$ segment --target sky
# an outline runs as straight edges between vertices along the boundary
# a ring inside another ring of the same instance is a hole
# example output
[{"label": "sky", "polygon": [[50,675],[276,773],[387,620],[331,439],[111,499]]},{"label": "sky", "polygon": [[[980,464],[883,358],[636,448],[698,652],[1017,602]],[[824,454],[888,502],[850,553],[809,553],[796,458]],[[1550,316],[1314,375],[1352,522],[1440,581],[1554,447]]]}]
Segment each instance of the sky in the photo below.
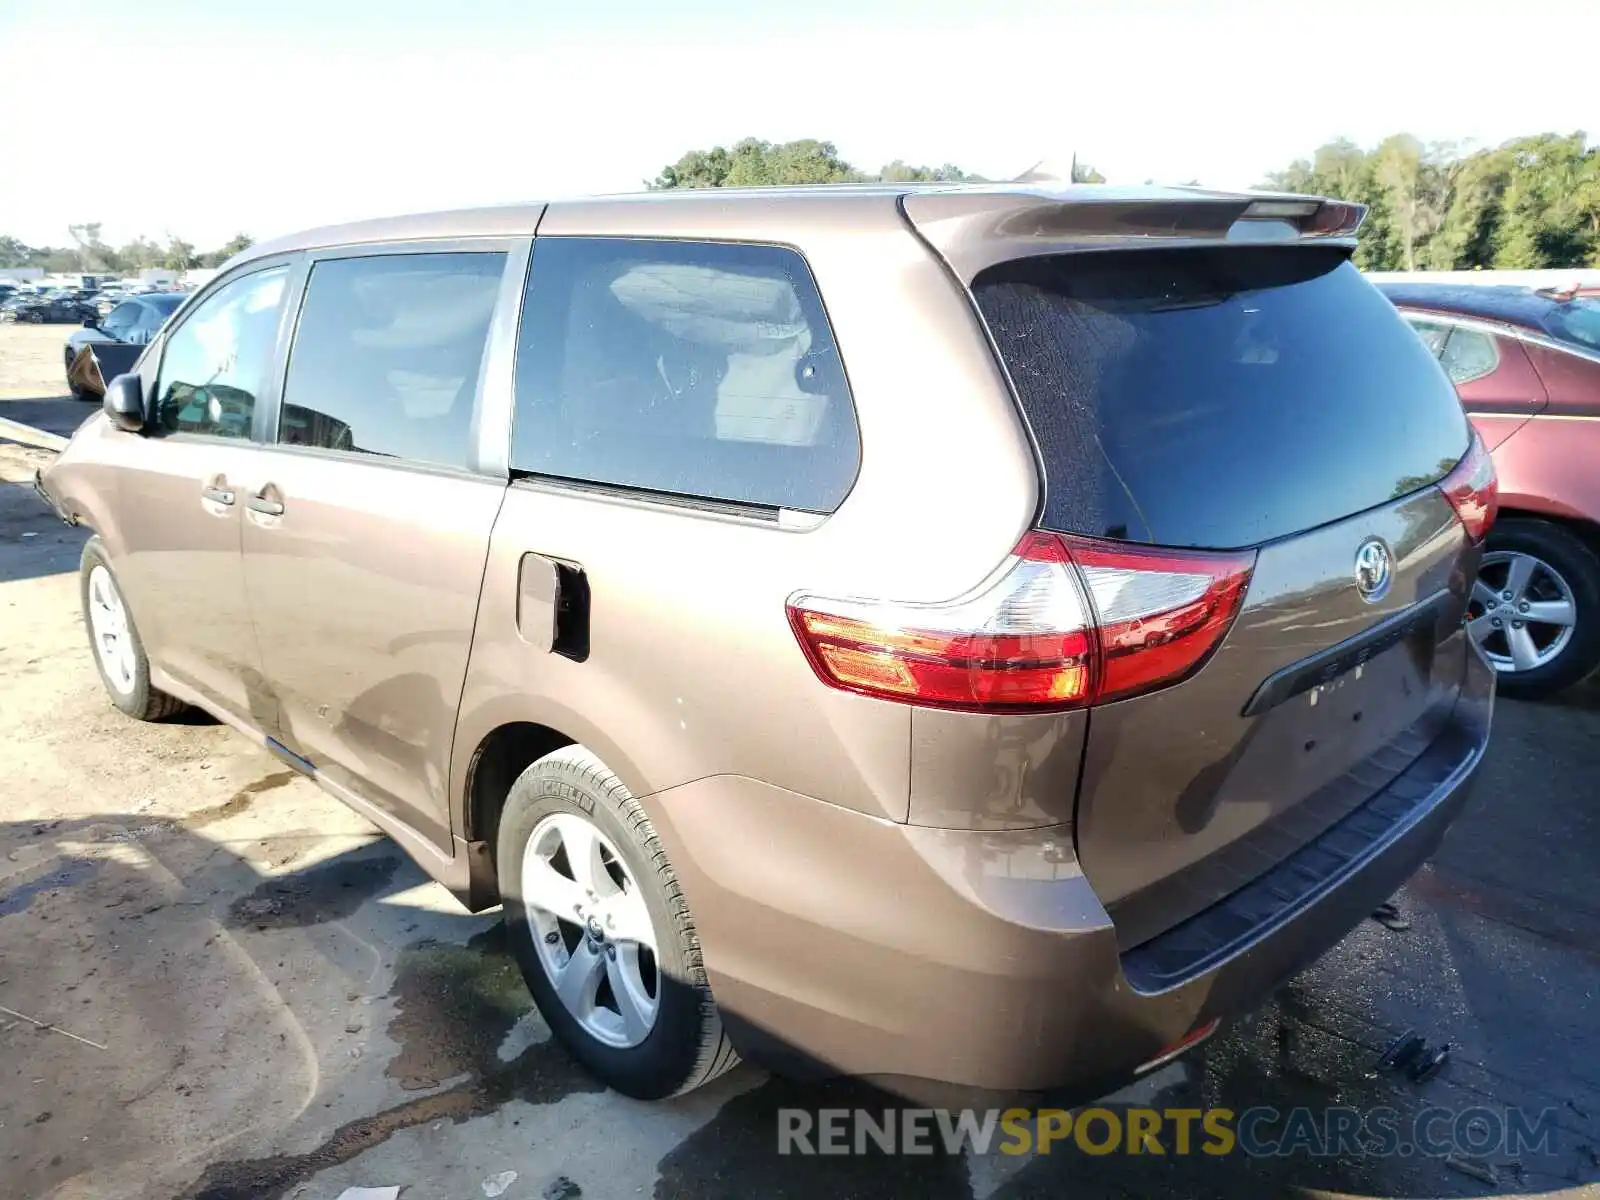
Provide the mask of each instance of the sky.
[{"label": "sky", "polygon": [[1600,99],[1579,63],[1600,41],[1598,0],[1521,0],[1516,4],[1429,0],[1105,0],[1101,3],[921,0],[607,0],[114,0],[0,0],[0,230],[34,244],[68,245],[67,224],[100,220],[105,241],[178,235],[206,250],[240,231],[259,238],[327,222],[436,208],[632,190],[686,151],[754,136],[773,141],[817,136],[866,171],[897,158],[1009,178],[1043,158],[1088,161],[1116,184],[1154,180],[1245,187],[1340,135],[1370,147],[1391,133],[1487,144],[1542,131],[1600,133]]}]

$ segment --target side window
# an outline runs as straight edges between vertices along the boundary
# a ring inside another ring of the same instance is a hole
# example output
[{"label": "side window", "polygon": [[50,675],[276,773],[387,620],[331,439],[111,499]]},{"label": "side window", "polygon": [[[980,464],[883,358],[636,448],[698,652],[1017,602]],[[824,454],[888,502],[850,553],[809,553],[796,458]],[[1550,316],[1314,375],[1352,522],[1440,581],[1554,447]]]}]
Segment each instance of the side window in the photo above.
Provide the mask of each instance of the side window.
[{"label": "side window", "polygon": [[124,340],[143,345],[152,341],[163,325],[165,320],[164,313],[153,305],[145,304],[139,306],[138,320],[124,337]]},{"label": "side window", "polygon": [[461,467],[471,466],[477,385],[505,261],[504,253],[446,252],[329,259],[315,263],[310,274],[286,371],[278,439],[281,444],[310,446]]},{"label": "side window", "polygon": [[156,384],[155,424],[163,430],[243,438],[250,436],[256,397],[267,374],[275,344],[278,320],[288,268],[276,267],[235,278],[204,299],[166,340]]},{"label": "side window", "polygon": [[1405,318],[1437,359],[1440,355],[1450,334],[1450,327],[1445,324],[1406,314]]},{"label": "side window", "polygon": [[623,239],[550,237],[536,240],[520,335],[511,465],[518,472],[708,499],[817,512],[834,511],[854,483],[859,459],[858,431],[845,375],[814,281],[798,252],[775,246]]},{"label": "side window", "polygon": [[1477,330],[1458,327],[1452,329],[1440,357],[1441,362],[1452,382],[1458,386],[1491,374],[1499,365],[1499,356],[1492,336]]},{"label": "side window", "polygon": [[101,323],[101,330],[111,336],[124,341],[128,340],[129,335],[137,325],[140,314],[140,306],[132,303],[123,303],[114,307]]}]

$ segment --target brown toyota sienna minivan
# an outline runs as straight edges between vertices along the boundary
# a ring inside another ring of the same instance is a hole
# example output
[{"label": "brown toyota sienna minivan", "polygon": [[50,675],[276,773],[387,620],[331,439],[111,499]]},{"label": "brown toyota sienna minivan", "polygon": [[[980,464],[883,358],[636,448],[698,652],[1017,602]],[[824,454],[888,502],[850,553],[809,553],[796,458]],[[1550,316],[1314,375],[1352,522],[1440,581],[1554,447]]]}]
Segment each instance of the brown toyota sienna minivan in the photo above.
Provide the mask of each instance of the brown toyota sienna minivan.
[{"label": "brown toyota sienna minivan", "polygon": [[1197,1042],[1333,944],[1424,861],[1457,811],[1488,736],[1493,679],[1461,625],[1494,503],[1495,477],[1437,361],[1349,261],[1361,209],[1316,199],[1176,190],[981,185],[673,193],[441,213],[317,230],[250,249],[184,305],[39,482],[58,513],[95,531],[82,556],[82,601],[92,648],[113,704],[144,720],[193,704],[228,722],[379,825],[473,910],[500,904],[518,961],[548,1025],[597,1076],[631,1096],[662,1097],[702,1084],[745,1055],[779,1067],[1001,1090],[1108,1089]]}]

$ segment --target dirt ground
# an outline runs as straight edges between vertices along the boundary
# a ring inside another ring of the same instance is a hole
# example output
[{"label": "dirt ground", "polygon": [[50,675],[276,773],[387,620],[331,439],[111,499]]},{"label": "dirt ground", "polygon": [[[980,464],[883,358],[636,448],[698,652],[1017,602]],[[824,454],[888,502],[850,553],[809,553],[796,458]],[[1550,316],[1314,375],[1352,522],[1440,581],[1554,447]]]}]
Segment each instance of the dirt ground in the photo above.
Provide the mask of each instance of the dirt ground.
[{"label": "dirt ground", "polygon": [[[1412,928],[1396,933],[1369,921],[1244,1025],[1142,1086],[1159,1106],[1391,1107],[1404,1116],[1429,1105],[1554,1111],[1558,1130],[1549,1154],[1447,1161],[1439,1157],[1243,1159],[1053,1156],[778,1157],[777,1109],[886,1105],[885,1098],[853,1084],[801,1087],[745,1068],[684,1100],[645,1106],[602,1091],[551,1042],[499,940],[496,915],[469,917],[369,825],[230,731],[197,715],[151,726],[126,720],[104,700],[81,627],[76,569],[82,534],[57,523],[26,485],[47,454],[0,441],[0,1069],[0,1197],[329,1198],[351,1185],[401,1185],[403,1198],[483,1196],[508,1171],[507,1197],[711,1197],[1380,1196],[1600,1196],[1600,908],[1593,885],[1600,835],[1600,693],[1590,688],[1549,705],[1502,704],[1480,789],[1447,846],[1398,899]],[[0,327],[0,415],[66,434],[93,409],[63,396],[60,348],[68,327]],[[1375,1070],[1380,1050],[1405,1027],[1453,1045],[1452,1061],[1438,1078],[1421,1086]]]}]

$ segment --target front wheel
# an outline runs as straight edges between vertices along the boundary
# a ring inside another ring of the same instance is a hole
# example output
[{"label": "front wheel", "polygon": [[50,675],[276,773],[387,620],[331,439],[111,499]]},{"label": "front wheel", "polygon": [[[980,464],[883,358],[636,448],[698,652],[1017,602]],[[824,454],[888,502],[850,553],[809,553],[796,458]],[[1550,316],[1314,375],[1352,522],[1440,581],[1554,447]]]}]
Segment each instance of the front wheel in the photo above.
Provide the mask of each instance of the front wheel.
[{"label": "front wheel", "polygon": [[738,1060],[725,1035],[708,985],[693,919],[650,820],[621,782],[587,749],[570,745],[535,762],[515,781],[502,813],[497,840],[497,870],[509,943],[537,1005],[553,1032],[594,1075],[617,1091],[639,1099],[657,1099],[689,1091],[730,1069]]},{"label": "front wheel", "polygon": [[1495,525],[1489,536],[1468,607],[1468,631],[1497,672],[1499,690],[1507,696],[1532,698],[1549,695],[1586,677],[1600,662],[1600,561],[1584,542],[1562,526],[1536,519],[1510,518]]},{"label": "front wheel", "polygon": [[126,714],[140,720],[157,721],[172,715],[185,707],[183,702],[151,686],[148,660],[131,615],[99,538],[92,538],[84,547],[80,565],[80,596],[89,639],[102,682],[113,704]]}]

